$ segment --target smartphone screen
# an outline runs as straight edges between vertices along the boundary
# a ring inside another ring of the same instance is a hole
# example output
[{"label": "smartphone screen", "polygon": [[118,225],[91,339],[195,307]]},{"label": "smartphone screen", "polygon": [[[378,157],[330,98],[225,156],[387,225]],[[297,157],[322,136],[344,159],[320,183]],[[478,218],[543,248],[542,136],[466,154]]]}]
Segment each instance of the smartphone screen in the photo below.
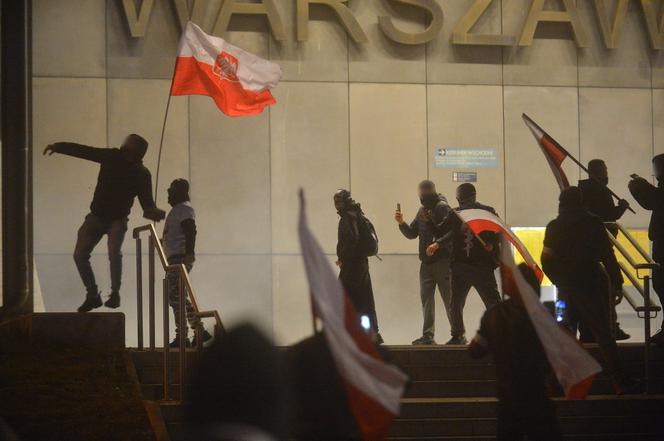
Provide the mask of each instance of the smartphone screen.
[{"label": "smartphone screen", "polygon": [[397,211],[400,212],[401,212],[401,207],[400,203],[397,203]]}]

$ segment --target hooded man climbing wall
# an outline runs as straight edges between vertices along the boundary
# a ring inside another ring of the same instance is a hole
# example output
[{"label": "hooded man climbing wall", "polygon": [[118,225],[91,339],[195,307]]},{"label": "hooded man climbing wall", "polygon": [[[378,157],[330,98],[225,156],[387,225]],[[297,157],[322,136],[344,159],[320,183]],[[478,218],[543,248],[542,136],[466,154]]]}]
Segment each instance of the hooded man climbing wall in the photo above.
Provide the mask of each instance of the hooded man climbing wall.
[{"label": "hooded man climbing wall", "polygon": [[156,222],[164,218],[165,212],[157,208],[153,197],[150,172],[143,164],[142,160],[148,148],[148,142],[139,135],[129,134],[120,148],[98,148],[67,142],[59,142],[47,146],[42,154],[51,156],[54,152],[98,163],[100,167],[95,190],[89,213],[79,229],[74,255],[74,259],[79,273],[87,292],[85,302],[78,308],[78,312],[87,312],[102,305],[102,300],[90,262],[91,253],[104,236],[108,235],[108,251],[111,275],[111,293],[104,305],[110,308],[118,308],[120,304],[120,291],[122,275],[122,244],[127,230],[128,218],[135,198],[137,197],[143,209],[143,217]]}]

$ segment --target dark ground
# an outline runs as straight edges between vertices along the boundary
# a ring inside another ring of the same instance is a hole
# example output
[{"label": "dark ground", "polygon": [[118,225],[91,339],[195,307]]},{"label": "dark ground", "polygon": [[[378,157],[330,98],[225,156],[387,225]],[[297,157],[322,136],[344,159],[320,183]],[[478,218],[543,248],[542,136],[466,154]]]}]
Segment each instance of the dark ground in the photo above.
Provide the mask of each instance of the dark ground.
[{"label": "dark ground", "polygon": [[5,341],[0,343],[0,415],[19,436],[21,441],[103,441],[107,440],[130,441],[154,441],[154,436],[139,391],[127,371],[122,351],[92,351],[80,348],[9,344]]}]

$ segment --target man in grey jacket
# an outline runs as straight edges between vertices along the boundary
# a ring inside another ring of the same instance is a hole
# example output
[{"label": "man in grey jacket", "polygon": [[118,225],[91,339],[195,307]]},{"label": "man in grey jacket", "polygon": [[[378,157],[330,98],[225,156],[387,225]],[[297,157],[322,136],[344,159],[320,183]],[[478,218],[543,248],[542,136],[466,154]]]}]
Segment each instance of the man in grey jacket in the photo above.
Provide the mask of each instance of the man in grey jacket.
[{"label": "man in grey jacket", "polygon": [[[450,283],[450,251],[449,242],[446,237],[435,240],[433,234],[427,226],[427,213],[430,213],[434,220],[438,223],[442,222],[447,216],[450,210],[447,200],[436,192],[435,184],[431,181],[425,180],[420,183],[418,187],[420,201],[422,205],[411,223],[406,223],[403,219],[403,215],[398,208],[395,214],[395,218],[403,235],[409,239],[419,238],[419,257],[421,262],[419,275],[420,281],[420,292],[423,315],[423,333],[421,337],[413,341],[413,345],[429,345],[436,344],[434,339],[435,329],[435,291],[438,286],[446,311],[449,320],[451,320],[450,311],[451,288]],[[427,248],[432,247],[437,248],[431,256],[427,256]]]}]

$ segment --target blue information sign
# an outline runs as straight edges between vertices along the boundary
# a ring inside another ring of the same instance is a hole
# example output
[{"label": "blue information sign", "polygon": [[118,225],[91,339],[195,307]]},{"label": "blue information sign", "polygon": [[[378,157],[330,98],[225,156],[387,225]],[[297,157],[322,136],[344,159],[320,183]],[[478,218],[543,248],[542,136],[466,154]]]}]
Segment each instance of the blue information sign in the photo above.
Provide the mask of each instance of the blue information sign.
[{"label": "blue information sign", "polygon": [[434,168],[474,169],[481,168],[493,168],[498,166],[498,160],[496,150],[492,148],[437,148],[434,153]]}]

